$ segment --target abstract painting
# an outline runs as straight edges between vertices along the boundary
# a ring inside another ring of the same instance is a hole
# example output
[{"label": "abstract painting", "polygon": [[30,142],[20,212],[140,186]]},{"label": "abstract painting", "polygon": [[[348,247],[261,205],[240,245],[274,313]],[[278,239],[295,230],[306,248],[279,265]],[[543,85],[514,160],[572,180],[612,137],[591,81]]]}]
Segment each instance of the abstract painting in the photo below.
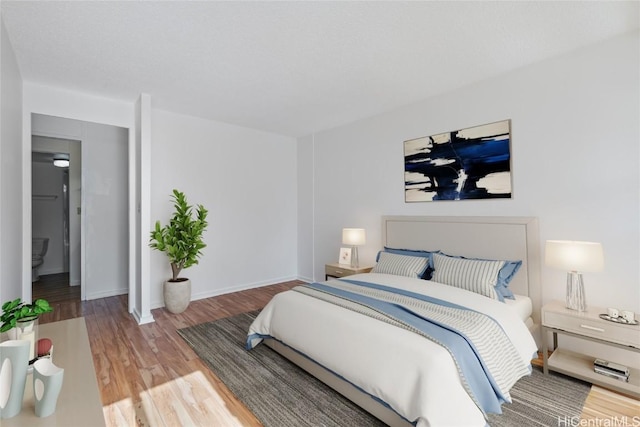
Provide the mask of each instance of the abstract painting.
[{"label": "abstract painting", "polygon": [[416,202],[448,200],[511,198],[510,135],[510,120],[497,122],[410,140],[404,142],[405,181],[405,202]]}]

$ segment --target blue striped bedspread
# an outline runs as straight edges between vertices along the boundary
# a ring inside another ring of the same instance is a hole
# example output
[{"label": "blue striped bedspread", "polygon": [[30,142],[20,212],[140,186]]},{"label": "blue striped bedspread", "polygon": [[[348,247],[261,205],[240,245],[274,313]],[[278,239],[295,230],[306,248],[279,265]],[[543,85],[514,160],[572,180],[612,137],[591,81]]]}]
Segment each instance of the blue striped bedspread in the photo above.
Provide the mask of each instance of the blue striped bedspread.
[{"label": "blue striped bedspread", "polygon": [[509,390],[519,378],[530,373],[531,365],[523,362],[512,342],[498,323],[491,317],[482,313],[453,303],[428,296],[378,284],[345,279],[323,283],[315,283],[298,286],[293,290],[360,313],[411,331],[442,346],[450,353],[459,373],[462,384],[473,401],[483,413],[501,413],[501,403],[510,400]]}]

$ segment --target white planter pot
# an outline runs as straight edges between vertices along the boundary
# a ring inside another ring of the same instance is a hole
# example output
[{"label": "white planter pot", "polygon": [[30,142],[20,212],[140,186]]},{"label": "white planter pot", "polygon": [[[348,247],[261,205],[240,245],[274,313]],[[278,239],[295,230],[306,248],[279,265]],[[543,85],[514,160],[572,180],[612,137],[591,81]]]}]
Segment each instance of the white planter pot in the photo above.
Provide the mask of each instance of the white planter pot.
[{"label": "white planter pot", "polygon": [[47,417],[55,412],[57,400],[63,383],[64,369],[56,366],[52,363],[51,359],[45,358],[37,360],[33,365],[34,369],[33,374],[33,385],[35,405],[35,413],[37,417]]},{"label": "white planter pot", "polygon": [[16,416],[22,409],[23,398],[27,373],[29,358],[29,342],[22,340],[9,340],[4,342],[0,343],[0,419],[10,418]]},{"label": "white planter pot", "polygon": [[182,313],[188,307],[191,297],[191,283],[189,279],[179,279],[180,281],[172,282],[174,281],[168,281],[164,282],[164,287],[163,291],[165,307],[168,311],[175,314]]}]

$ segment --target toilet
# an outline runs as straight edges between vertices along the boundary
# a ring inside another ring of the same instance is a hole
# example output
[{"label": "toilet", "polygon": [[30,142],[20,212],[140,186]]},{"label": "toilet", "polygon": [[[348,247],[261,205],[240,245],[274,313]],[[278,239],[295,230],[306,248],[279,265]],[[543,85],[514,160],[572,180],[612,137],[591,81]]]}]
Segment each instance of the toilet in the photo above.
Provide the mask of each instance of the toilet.
[{"label": "toilet", "polygon": [[32,282],[39,280],[39,277],[37,269],[43,264],[46,253],[48,248],[49,238],[42,238],[36,237],[32,239]]}]

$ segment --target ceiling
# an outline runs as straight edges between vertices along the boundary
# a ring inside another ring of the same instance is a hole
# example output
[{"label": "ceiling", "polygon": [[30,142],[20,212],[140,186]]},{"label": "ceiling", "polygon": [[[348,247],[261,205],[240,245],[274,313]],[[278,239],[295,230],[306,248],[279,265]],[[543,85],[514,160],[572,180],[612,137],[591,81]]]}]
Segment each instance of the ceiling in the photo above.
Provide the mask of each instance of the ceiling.
[{"label": "ceiling", "polygon": [[151,94],[152,107],[290,136],[302,136],[404,106],[589,44],[639,29],[640,2],[595,1],[473,2],[450,1],[400,2],[357,2],[299,1],[295,2],[85,1],[1,1],[1,12],[24,80],[129,101],[135,100],[141,92]]}]

